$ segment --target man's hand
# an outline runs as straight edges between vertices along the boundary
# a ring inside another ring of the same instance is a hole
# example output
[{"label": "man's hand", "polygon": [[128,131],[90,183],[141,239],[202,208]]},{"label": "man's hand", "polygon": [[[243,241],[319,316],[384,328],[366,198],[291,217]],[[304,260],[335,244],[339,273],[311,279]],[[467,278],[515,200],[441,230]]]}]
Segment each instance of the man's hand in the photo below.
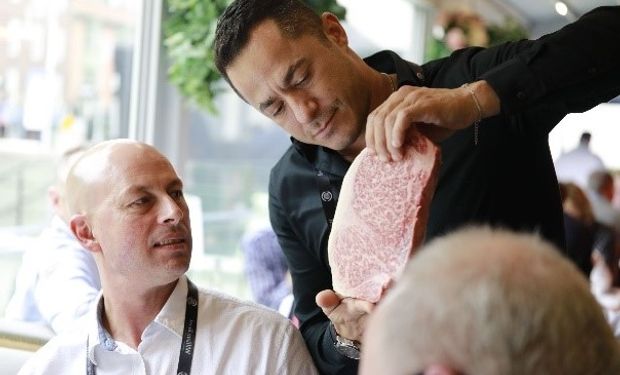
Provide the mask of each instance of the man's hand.
[{"label": "man's hand", "polygon": [[357,341],[361,343],[368,316],[373,310],[375,305],[369,302],[352,298],[344,298],[331,290],[323,290],[317,294],[316,299],[317,305],[322,308],[325,315],[330,319],[339,335],[350,340]]},{"label": "man's hand", "polygon": [[[413,126],[417,126],[418,130],[435,142],[440,142],[459,130],[469,126],[478,120],[498,114],[500,109],[500,101],[493,89],[484,81],[478,81],[471,84],[468,88],[462,87],[451,89],[438,89],[410,86],[402,86],[368,116],[366,127],[366,146],[377,154],[383,161],[400,160],[402,156],[401,148],[406,141],[407,135]],[[475,99],[471,94],[470,90],[474,91]],[[480,112],[477,106],[475,100],[480,106]]]}]

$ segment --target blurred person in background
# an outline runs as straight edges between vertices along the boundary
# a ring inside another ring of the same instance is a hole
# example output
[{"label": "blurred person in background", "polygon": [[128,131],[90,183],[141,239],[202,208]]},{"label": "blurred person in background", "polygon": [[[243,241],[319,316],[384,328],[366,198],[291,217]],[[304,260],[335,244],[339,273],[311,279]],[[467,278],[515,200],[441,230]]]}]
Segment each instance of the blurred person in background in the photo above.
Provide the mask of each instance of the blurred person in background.
[{"label": "blurred person in background", "polygon": [[595,239],[597,228],[591,206],[587,197],[581,188],[573,183],[565,183],[561,182],[559,185],[562,203],[566,241],[566,247],[569,257],[574,260],[576,264],[586,277],[588,277],[592,268],[592,264],[591,255],[594,248]]},{"label": "blurred person in background", "polygon": [[620,210],[614,207],[612,203],[615,195],[614,179],[611,173],[606,170],[599,170],[591,173],[588,179],[588,189],[586,190],[592,206],[593,213],[597,221],[611,227],[618,235],[620,232]]},{"label": "blurred person in background", "polygon": [[66,180],[69,170],[84,152],[86,146],[77,146],[64,152],[57,162],[56,181],[48,190],[48,198],[54,213],[49,225],[43,230],[37,242],[37,247],[26,250],[22,258],[22,262],[15,281],[15,290],[5,310],[5,318],[40,324],[48,327],[57,333],[73,326],[77,320],[84,316],[99,293],[101,285],[98,271],[92,254],[81,245],[68,227],[69,217],[66,205]]},{"label": "blurred person in background", "polygon": [[270,226],[264,226],[255,230],[250,231],[243,236],[241,246],[244,256],[244,270],[254,301],[282,313],[289,318],[291,310],[290,302],[291,296],[291,284],[285,257],[279,244],[275,233]]},{"label": "blurred person in background", "polygon": [[582,132],[578,145],[573,149],[560,155],[554,162],[558,181],[569,182],[575,183],[582,189],[587,189],[588,185],[588,178],[592,172],[606,169],[601,158],[590,149],[591,133],[587,132]]}]

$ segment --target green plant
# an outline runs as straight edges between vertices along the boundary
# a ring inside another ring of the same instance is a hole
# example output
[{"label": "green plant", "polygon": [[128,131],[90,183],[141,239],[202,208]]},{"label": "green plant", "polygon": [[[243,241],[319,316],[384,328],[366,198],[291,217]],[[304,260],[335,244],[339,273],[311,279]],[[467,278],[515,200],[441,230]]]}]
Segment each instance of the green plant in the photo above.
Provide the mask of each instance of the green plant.
[{"label": "green plant", "polygon": [[[168,76],[171,82],[178,87],[181,93],[201,107],[212,113],[217,113],[213,101],[215,96],[223,90],[219,82],[221,77],[215,66],[212,45],[214,37],[217,19],[231,0],[167,0],[167,18],[164,24],[164,42],[170,62]],[[347,11],[334,0],[305,0],[306,3],[319,13],[326,11],[332,12],[342,19]]]},{"label": "green plant", "polygon": [[488,26],[487,30],[489,35],[489,45],[491,46],[503,43],[509,41],[515,41],[528,38],[529,35],[527,31],[519,22],[512,18],[506,17],[502,24],[496,24]]}]

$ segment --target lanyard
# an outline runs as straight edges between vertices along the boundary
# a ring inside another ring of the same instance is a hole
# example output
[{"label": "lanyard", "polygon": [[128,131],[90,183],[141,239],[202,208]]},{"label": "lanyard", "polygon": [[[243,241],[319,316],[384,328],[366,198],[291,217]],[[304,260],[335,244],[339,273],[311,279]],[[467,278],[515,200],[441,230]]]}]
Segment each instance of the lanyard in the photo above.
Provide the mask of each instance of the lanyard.
[{"label": "lanyard", "polygon": [[323,208],[328,225],[330,231],[332,224],[336,209],[337,201],[336,196],[334,195],[330,181],[327,175],[320,170],[317,169],[317,176],[319,187],[320,193],[320,197]]},{"label": "lanyard", "polygon": [[[198,307],[198,289],[188,278],[188,290],[186,300],[186,305],[184,326],[178,364],[177,374],[182,375],[189,375],[191,371],[191,367],[194,350],[194,346],[196,334]],[[96,369],[92,362],[88,358],[89,341],[87,336],[86,351],[87,375],[96,375]]]}]

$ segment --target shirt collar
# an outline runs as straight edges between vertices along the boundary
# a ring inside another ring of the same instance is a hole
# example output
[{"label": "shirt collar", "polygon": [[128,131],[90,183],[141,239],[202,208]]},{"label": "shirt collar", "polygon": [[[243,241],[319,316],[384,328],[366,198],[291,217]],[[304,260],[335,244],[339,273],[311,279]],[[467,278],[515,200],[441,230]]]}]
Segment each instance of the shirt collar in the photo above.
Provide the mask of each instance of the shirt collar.
[{"label": "shirt collar", "polygon": [[397,76],[398,87],[405,85],[418,86],[423,86],[425,83],[425,75],[422,67],[403,59],[393,51],[385,50],[376,53],[364,59],[367,64],[378,71],[390,74],[396,74]]},{"label": "shirt collar", "polygon": [[[182,275],[175,287],[175,288],[163,307],[152,322],[145,328],[143,335],[148,332],[152,325],[156,324],[174,333],[180,338],[182,337],[185,315],[186,298],[188,289],[186,276]],[[89,335],[88,350],[88,355],[91,360],[96,365],[94,353],[95,347],[100,346],[106,350],[113,351],[117,349],[118,345],[105,328],[102,323],[104,307],[104,299],[101,293],[97,302],[95,327],[92,328]]]}]

